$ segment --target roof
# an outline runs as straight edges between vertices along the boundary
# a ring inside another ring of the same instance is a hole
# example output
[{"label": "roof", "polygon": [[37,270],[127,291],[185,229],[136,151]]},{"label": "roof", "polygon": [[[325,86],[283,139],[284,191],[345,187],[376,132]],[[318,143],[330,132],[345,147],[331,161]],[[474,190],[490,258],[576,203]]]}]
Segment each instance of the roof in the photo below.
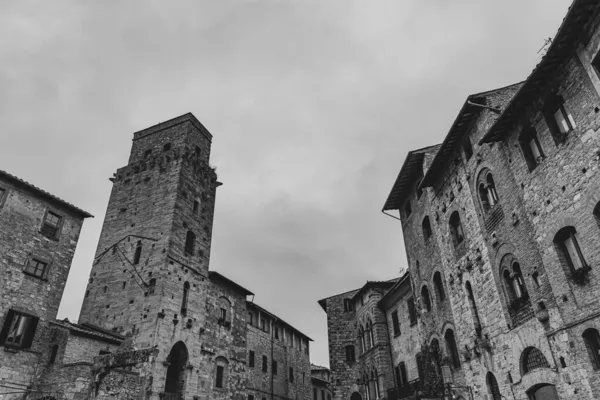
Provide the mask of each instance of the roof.
[{"label": "roof", "polygon": [[353,300],[368,289],[371,288],[389,288],[393,286],[400,278],[396,278],[386,281],[368,281],[356,292],[352,298],[352,300]]},{"label": "roof", "polygon": [[550,77],[567,57],[575,52],[586,24],[596,15],[600,12],[600,3],[596,0],[574,0],[546,53],[531,73],[520,89],[515,95],[487,133],[481,140],[480,144],[502,140],[504,136],[515,123],[525,105],[529,104],[540,88],[546,85]]},{"label": "roof", "polygon": [[398,280],[384,295],[380,300],[379,303],[380,307],[384,305],[396,292],[408,279],[410,285],[410,275],[409,271],[406,271],[404,275],[398,279]]},{"label": "roof", "polygon": [[311,371],[330,371],[330,369],[326,367],[317,365],[311,363]]},{"label": "roof", "polygon": [[420,149],[411,151],[410,150],[405,160],[383,207],[382,211],[391,210],[399,210],[412,185],[413,181],[420,171],[422,174],[423,161],[426,154],[436,154],[442,144],[437,144]]},{"label": "roof", "polygon": [[318,377],[312,376],[311,379],[311,383],[312,383],[318,386],[327,386],[331,383],[329,381],[322,379]]},{"label": "roof", "polygon": [[219,273],[215,271],[209,271],[208,274],[210,279],[214,280],[218,280],[225,283],[230,286],[231,286],[240,292],[247,296],[249,295],[253,295],[255,294]]},{"label": "roof", "polygon": [[54,202],[85,218],[94,217],[91,214],[61,199],[42,189],[37,187],[32,184],[9,173],[0,169],[0,176],[12,182],[17,185],[22,186],[36,193],[40,197],[44,198],[49,201]]},{"label": "roof", "polygon": [[436,155],[421,182],[420,187],[427,187],[432,185],[439,172],[447,168],[449,160],[453,153],[456,146],[471,126],[474,117],[480,113],[483,108],[488,108],[500,112],[502,104],[492,107],[485,105],[485,98],[492,94],[509,89],[513,89],[516,91],[519,86],[522,82],[511,85],[479,93],[469,95],[465,101]]},{"label": "roof", "polygon": [[357,288],[339,294],[333,295],[323,299],[319,300],[318,299],[318,303],[325,312],[327,311],[326,302],[329,299],[340,296],[350,293],[354,292],[360,289],[361,288]]},{"label": "roof", "polygon": [[268,315],[272,318],[278,321],[279,323],[284,325],[300,334],[310,341],[314,341],[314,340],[310,338],[310,337],[303,333],[293,326],[267,310],[253,302],[247,301],[247,306],[258,309],[261,313],[264,313]]},{"label": "roof", "polygon": [[51,321],[52,324],[61,326],[68,329],[73,335],[85,337],[102,341],[114,344],[120,344],[127,338],[123,336],[111,331],[103,329],[94,325],[85,323],[81,324],[72,323],[68,319]]},{"label": "roof", "polygon": [[182,115],[160,123],[154,125],[136,132],[134,132],[134,141],[157,132],[179,125],[186,122],[189,122],[200,132],[209,140],[212,140],[212,135],[196,117],[190,112]]}]

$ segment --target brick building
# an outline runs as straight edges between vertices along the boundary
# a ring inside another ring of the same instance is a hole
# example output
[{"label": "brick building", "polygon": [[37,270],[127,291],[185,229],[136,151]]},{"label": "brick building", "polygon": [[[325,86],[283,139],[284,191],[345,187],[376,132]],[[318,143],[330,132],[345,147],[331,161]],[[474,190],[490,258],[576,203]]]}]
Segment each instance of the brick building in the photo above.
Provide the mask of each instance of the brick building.
[{"label": "brick building", "polygon": [[46,344],[50,339],[51,324],[55,320],[83,222],[90,214],[4,171],[0,171],[0,254],[0,266],[2,273],[0,280],[0,315],[1,321],[0,342],[3,346],[0,362],[0,386],[2,392],[14,392],[21,396],[36,380],[40,368],[52,357],[51,350]]},{"label": "brick building", "polygon": [[311,382],[312,386],[313,400],[332,400],[331,389],[331,372],[328,368],[321,366],[315,365],[311,365]]},{"label": "brick building", "polygon": [[[442,144],[409,152],[384,206],[384,212],[399,211],[409,268],[404,290],[399,286],[388,289],[378,303],[387,313],[388,332],[394,332],[393,312],[397,309],[401,333],[390,342],[394,382],[381,382],[391,398],[409,398],[415,394],[436,398],[449,390],[462,398],[600,399],[600,303],[597,299],[600,289],[595,268],[600,260],[600,177],[597,170],[600,157],[600,3],[588,0],[575,0],[543,59],[524,82],[468,96]],[[378,399],[363,387],[339,349],[357,338],[338,332],[351,327],[354,318],[340,312],[341,295],[326,299],[334,399]],[[406,333],[401,319],[411,315],[402,304],[414,292],[416,326]]]}]

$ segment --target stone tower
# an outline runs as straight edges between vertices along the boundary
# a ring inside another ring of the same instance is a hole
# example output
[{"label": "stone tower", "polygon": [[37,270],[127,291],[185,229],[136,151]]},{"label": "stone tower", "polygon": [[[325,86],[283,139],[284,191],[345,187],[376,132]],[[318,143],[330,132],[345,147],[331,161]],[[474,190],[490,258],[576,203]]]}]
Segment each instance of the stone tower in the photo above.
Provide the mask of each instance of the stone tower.
[{"label": "stone tower", "polygon": [[205,306],[208,289],[208,271],[216,189],[219,185],[216,174],[209,164],[212,134],[191,114],[189,113],[135,133],[128,164],[117,171],[111,179],[113,186],[80,317],[80,323],[93,325],[132,337],[138,346],[158,346],[161,351],[169,352],[168,348],[162,349],[163,338],[178,336],[184,339],[192,326],[203,326],[206,318]]}]

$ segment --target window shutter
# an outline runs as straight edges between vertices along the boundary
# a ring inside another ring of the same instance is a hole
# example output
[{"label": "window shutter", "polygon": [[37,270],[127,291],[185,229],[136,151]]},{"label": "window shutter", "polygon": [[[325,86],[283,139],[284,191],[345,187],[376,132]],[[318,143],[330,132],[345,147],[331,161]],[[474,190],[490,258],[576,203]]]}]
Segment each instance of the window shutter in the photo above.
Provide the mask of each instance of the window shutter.
[{"label": "window shutter", "polygon": [[28,316],[29,322],[26,328],[26,330],[24,338],[22,344],[22,348],[26,349],[31,347],[35,333],[38,323],[39,318],[35,317]]},{"label": "window shutter", "polygon": [[10,328],[11,323],[14,317],[15,312],[13,310],[9,310],[6,316],[2,331],[0,331],[0,344],[4,344],[6,340],[7,334],[8,336],[8,331]]}]

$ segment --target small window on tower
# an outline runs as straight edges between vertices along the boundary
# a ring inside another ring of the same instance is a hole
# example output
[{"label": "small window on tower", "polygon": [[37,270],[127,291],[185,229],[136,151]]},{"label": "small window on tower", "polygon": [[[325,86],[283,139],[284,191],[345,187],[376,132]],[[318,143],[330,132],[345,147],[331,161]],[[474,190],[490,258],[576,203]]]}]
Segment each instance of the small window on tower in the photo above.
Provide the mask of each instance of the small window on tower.
[{"label": "small window on tower", "polygon": [[195,200],[193,204],[193,212],[194,214],[198,214],[199,212],[199,206],[200,204],[198,200]]},{"label": "small window on tower", "polygon": [[201,150],[199,146],[196,146],[195,149],[195,154],[198,158],[201,154]]},{"label": "small window on tower", "polygon": [[47,275],[48,263],[34,258],[31,258],[25,267],[24,272],[29,275],[36,277],[36,278],[45,279]]},{"label": "small window on tower", "polygon": [[152,151],[153,150],[149,149],[145,151],[144,154],[144,158],[148,158],[151,155]]},{"label": "small window on tower", "polygon": [[163,147],[163,151],[165,152],[171,150],[171,143],[166,143]]},{"label": "small window on tower", "polygon": [[141,241],[138,241],[134,255],[133,261],[133,265],[135,265],[139,264],[141,255],[142,248],[142,244]]},{"label": "small window on tower", "polygon": [[188,231],[186,235],[185,249],[185,253],[188,255],[194,255],[195,246],[196,236],[192,231]]}]

